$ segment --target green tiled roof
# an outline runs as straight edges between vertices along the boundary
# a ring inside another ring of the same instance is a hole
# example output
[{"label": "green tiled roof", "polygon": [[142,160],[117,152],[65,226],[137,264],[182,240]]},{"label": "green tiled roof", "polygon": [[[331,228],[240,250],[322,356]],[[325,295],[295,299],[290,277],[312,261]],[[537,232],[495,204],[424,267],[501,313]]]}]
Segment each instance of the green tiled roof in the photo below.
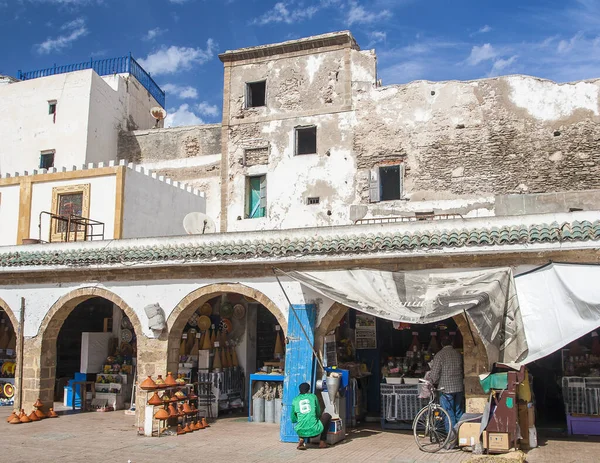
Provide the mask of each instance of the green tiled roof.
[{"label": "green tiled roof", "polygon": [[81,266],[186,260],[190,262],[203,262],[301,256],[349,255],[449,248],[474,248],[480,246],[493,246],[577,241],[600,240],[600,220],[592,222],[580,221],[546,224],[494,227],[490,228],[438,230],[429,232],[404,233],[400,232],[350,234],[321,237],[302,237],[291,239],[270,239],[267,233],[260,238],[232,241],[195,242],[176,244],[163,243],[150,246],[110,247],[81,247],[76,249],[54,250],[42,250],[28,251],[26,246],[20,252],[0,253],[0,267],[46,266],[52,265],[77,267]]}]

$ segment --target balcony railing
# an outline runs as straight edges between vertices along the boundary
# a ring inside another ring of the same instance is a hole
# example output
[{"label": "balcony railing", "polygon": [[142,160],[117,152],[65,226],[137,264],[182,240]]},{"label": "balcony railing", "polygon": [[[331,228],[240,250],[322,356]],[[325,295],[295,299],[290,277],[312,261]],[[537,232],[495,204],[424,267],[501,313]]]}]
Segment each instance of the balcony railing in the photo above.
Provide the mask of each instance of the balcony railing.
[{"label": "balcony railing", "polygon": [[165,93],[156,83],[152,78],[130,54],[128,56],[98,60],[92,60],[85,62],[53,67],[39,70],[24,72],[19,70],[17,76],[19,80],[26,80],[88,69],[92,69],[101,76],[124,73],[128,73],[134,76],[140,83],[154,98],[162,107],[165,107]]}]

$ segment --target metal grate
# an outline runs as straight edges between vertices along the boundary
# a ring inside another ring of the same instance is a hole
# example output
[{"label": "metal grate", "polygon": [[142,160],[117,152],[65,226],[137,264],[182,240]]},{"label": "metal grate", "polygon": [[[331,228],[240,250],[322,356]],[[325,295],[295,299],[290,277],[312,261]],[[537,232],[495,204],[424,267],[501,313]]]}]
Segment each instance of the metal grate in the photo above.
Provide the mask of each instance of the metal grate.
[{"label": "metal grate", "polygon": [[320,197],[310,197],[308,198],[307,199],[307,204],[310,205],[315,205],[320,203]]}]

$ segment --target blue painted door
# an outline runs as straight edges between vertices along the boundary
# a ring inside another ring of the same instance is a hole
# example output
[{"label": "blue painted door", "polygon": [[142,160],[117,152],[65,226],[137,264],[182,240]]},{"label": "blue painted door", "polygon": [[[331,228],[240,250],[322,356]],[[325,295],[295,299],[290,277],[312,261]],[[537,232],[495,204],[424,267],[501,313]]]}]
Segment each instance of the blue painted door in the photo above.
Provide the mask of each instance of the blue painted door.
[{"label": "blue painted door", "polygon": [[[312,348],[314,344],[314,331],[316,312],[316,307],[314,304],[292,306],[298,316],[298,320],[294,315],[291,308],[289,312],[287,337],[289,341],[286,348],[285,370],[282,417],[280,428],[280,438],[282,442],[298,442],[298,437],[291,422],[291,407],[293,400],[299,393],[299,385],[304,382],[308,382],[314,390],[315,382],[315,361]],[[308,336],[308,340],[301,328],[300,322]]]}]

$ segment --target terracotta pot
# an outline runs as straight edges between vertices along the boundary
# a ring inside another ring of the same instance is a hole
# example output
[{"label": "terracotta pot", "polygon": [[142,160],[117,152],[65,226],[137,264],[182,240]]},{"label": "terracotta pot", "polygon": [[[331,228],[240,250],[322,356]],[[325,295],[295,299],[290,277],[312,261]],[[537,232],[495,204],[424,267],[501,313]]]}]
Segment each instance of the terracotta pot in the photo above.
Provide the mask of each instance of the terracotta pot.
[{"label": "terracotta pot", "polygon": [[202,420],[202,424],[205,428],[210,427],[210,426],[207,421],[206,418],[203,417]]},{"label": "terracotta pot", "polygon": [[183,409],[183,405],[180,404],[178,410],[178,416],[180,416],[181,417],[185,415],[185,413]]},{"label": "terracotta pot", "polygon": [[140,389],[145,390],[153,390],[157,389],[157,384],[153,381],[151,376],[148,376],[140,385]]},{"label": "terracotta pot", "polygon": [[43,419],[47,418],[46,414],[40,409],[37,409],[35,412],[35,414],[39,417],[37,418]]},{"label": "terracotta pot", "polygon": [[171,398],[167,392],[164,392],[162,396],[161,395],[161,399],[164,403],[168,403],[171,402]]},{"label": "terracotta pot", "polygon": [[21,409],[19,414],[18,415],[19,418],[22,418],[25,414],[24,409]]},{"label": "terracotta pot", "polygon": [[18,416],[16,416],[10,420],[9,423],[12,424],[20,424],[21,422]]},{"label": "terracotta pot", "polygon": [[169,413],[166,409],[162,408],[154,415],[154,417],[155,419],[160,420],[165,420],[169,418]]},{"label": "terracotta pot", "polygon": [[32,411],[28,416],[28,418],[32,421],[40,421],[40,418],[36,415],[35,411]]},{"label": "terracotta pot", "polygon": [[35,403],[34,403],[33,407],[37,408],[38,409],[43,407],[44,405],[41,401],[39,397]]},{"label": "terracotta pot", "polygon": [[196,423],[196,428],[197,430],[201,430],[205,428],[204,427],[201,421],[202,420],[198,420]]},{"label": "terracotta pot", "polygon": [[193,432],[193,431],[190,427],[189,423],[184,427],[184,431],[187,433]]},{"label": "terracotta pot", "polygon": [[157,379],[155,382],[156,386],[159,388],[166,388],[167,386],[167,385],[162,377],[162,375],[158,375]]},{"label": "terracotta pot", "polygon": [[193,412],[189,404],[188,403],[184,403],[186,404],[183,404],[183,412],[187,414],[191,413]]},{"label": "terracotta pot", "polygon": [[165,384],[166,382],[167,386],[176,386],[177,384],[176,380],[175,379],[172,374],[172,372],[168,372],[168,373],[165,379]]},{"label": "terracotta pot", "polygon": [[169,418],[172,418],[177,417],[178,413],[176,407],[172,404],[170,404],[168,408],[169,414]]},{"label": "terracotta pot", "polygon": [[188,399],[193,400],[199,399],[198,398],[198,396],[193,392],[192,391],[188,397]]},{"label": "terracotta pot", "polygon": [[51,418],[57,418],[58,416],[58,414],[52,409],[54,408],[50,408],[49,410],[48,417]]},{"label": "terracotta pot", "polygon": [[26,414],[22,414],[24,415],[20,417],[21,424],[22,423],[30,423],[31,421],[31,420]]},{"label": "terracotta pot", "polygon": [[13,419],[18,417],[17,412],[16,414],[14,410],[11,415],[8,417],[6,421],[9,422]]},{"label": "terracotta pot", "polygon": [[177,435],[181,435],[185,434],[185,432],[182,428],[181,425],[178,425],[177,428]]},{"label": "terracotta pot", "polygon": [[162,405],[163,403],[163,402],[160,397],[159,397],[157,392],[154,392],[154,393],[150,399],[148,400],[148,404],[151,405]]}]

